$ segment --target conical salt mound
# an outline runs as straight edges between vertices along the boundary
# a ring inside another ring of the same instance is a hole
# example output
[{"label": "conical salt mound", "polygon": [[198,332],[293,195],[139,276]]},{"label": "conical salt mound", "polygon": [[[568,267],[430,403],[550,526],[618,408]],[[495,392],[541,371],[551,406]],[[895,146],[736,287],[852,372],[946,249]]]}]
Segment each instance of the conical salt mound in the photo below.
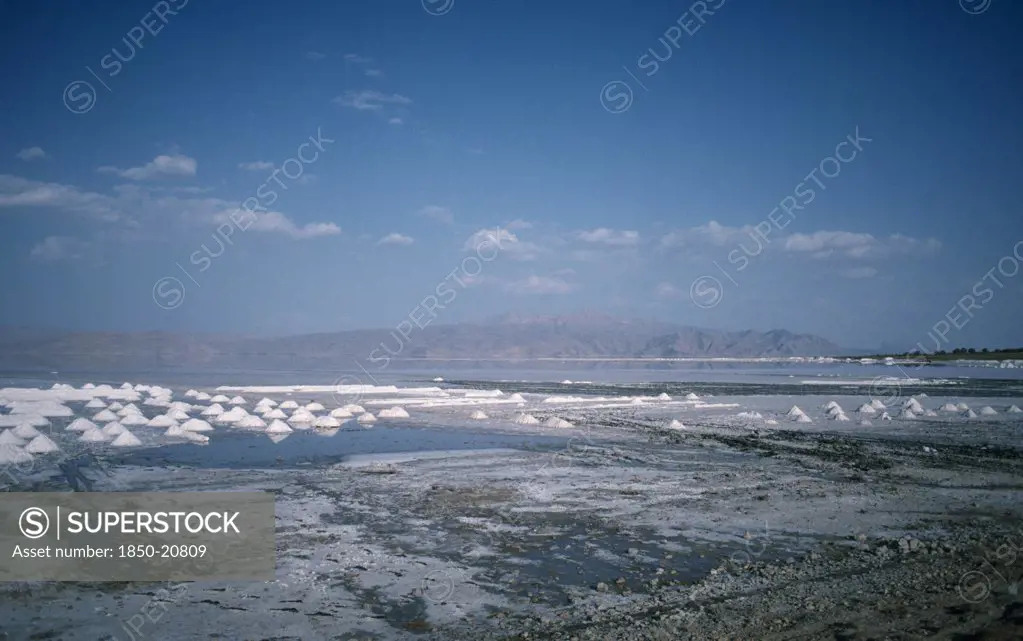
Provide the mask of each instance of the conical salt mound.
[{"label": "conical salt mound", "polygon": [[822,409],[826,411],[835,408],[841,409],[840,405],[835,401],[832,400],[822,406]]},{"label": "conical salt mound", "polygon": [[830,418],[835,418],[837,415],[844,414],[844,410],[837,404],[826,410],[826,415]]},{"label": "conical salt mound", "polygon": [[899,417],[902,419],[916,419],[917,415],[911,408],[907,407],[901,411]]},{"label": "conical salt mound", "polygon": [[846,422],[850,421],[849,417],[843,412],[840,412],[830,418],[836,421],[842,422]]},{"label": "conical salt mound", "polygon": [[279,408],[273,408],[262,416],[266,419],[271,420],[287,419],[287,414]]},{"label": "conical salt mound", "polygon": [[874,408],[878,410],[882,410],[886,409],[886,405],[884,403],[877,399],[872,399],[871,404]]},{"label": "conical salt mound", "polygon": [[25,440],[15,435],[12,430],[5,430],[0,433],[0,445],[5,444],[20,447],[25,444]]},{"label": "conical salt mound", "polygon": [[1014,404],[1015,405],[1011,405],[1007,410],[1007,413],[1019,413],[1023,412],[1019,407]]},{"label": "conical salt mound", "polygon": [[183,394],[187,398],[195,398],[197,397],[199,393],[198,391],[193,389],[190,389]]},{"label": "conical salt mound", "polygon": [[541,422],[536,418],[529,414],[520,414],[515,417],[514,421],[516,424],[531,425],[539,424]]},{"label": "conical salt mound", "polygon": [[341,424],[339,420],[330,416],[325,416],[321,417],[318,417],[313,424],[314,427],[318,429],[327,429],[340,427]]},{"label": "conical salt mound", "polygon": [[237,428],[248,429],[263,429],[267,426],[264,420],[255,415],[249,415],[236,422],[233,426]]},{"label": "conical salt mound", "polygon": [[314,412],[323,411],[326,409],[321,403],[315,402],[310,402],[304,406],[307,411]]},{"label": "conical salt mound", "polygon": [[112,403],[106,408],[113,412],[117,412],[123,409],[125,406],[120,403],[116,401]]},{"label": "conical salt mound", "polygon": [[959,411],[958,407],[954,404],[950,403],[945,403],[947,404],[942,405],[940,409],[946,412],[955,412]]},{"label": "conical salt mound", "polygon": [[107,442],[111,437],[109,436],[99,429],[94,428],[83,432],[79,440],[85,442]]},{"label": "conical salt mound", "polygon": [[112,437],[117,436],[127,431],[120,422],[111,422],[103,427],[101,431],[106,435]]},{"label": "conical salt mound", "polygon": [[806,415],[798,406],[794,405],[787,413],[786,416],[789,418],[796,418],[801,415]]},{"label": "conical salt mound", "polygon": [[36,428],[29,424],[22,424],[11,430],[14,435],[21,439],[30,440],[40,435],[40,433]]},{"label": "conical salt mound", "polygon": [[308,411],[303,409],[299,409],[294,412],[287,422],[292,425],[296,425],[301,424],[310,425],[317,419],[314,415]]},{"label": "conical salt mound", "polygon": [[111,445],[114,447],[137,447],[142,445],[142,442],[134,435],[129,431],[125,430],[112,441]]},{"label": "conical salt mound", "polygon": [[915,398],[911,398],[904,404],[904,408],[911,409],[915,413],[923,413],[924,409],[922,405]]},{"label": "conical salt mound", "polygon": [[262,406],[275,407],[279,404],[277,402],[271,399],[265,397],[258,401],[256,406]]},{"label": "conical salt mound", "polygon": [[810,423],[813,421],[805,413],[803,414],[799,414],[794,420],[799,423]]},{"label": "conical salt mound", "polygon": [[368,412],[363,412],[357,420],[359,423],[364,424],[373,423],[377,421],[377,418],[373,414]]},{"label": "conical salt mound", "polygon": [[24,448],[25,451],[32,454],[44,454],[59,451],[59,447],[49,438],[46,435],[40,434],[32,439]]},{"label": "conical salt mound", "polygon": [[[93,420],[100,422],[108,422],[117,420],[117,415],[113,412],[108,409],[104,409],[97,413],[93,416]],[[78,420],[86,420],[84,419],[75,419]],[[76,422],[72,422],[73,425]],[[71,429],[69,425],[69,429]]]},{"label": "conical salt mound", "polygon": [[968,405],[966,403],[962,402],[957,405],[957,409],[964,412],[970,409]]},{"label": "conical salt mound", "polygon": [[159,415],[148,421],[147,426],[157,428],[168,428],[177,423],[178,422],[166,415]]},{"label": "conical salt mound", "polygon": [[859,422],[860,427],[861,426],[871,426],[874,424],[868,419],[864,419]]},{"label": "conical salt mound", "polygon": [[180,426],[175,425],[169,428],[165,433],[166,436],[187,440],[198,443],[209,443],[209,437],[190,430],[185,430]]},{"label": "conical salt mound", "polygon": [[962,415],[966,418],[977,418],[978,414],[971,409],[969,409]]},{"label": "conical salt mound", "polygon": [[246,399],[241,396],[236,396],[229,399],[228,403],[235,406],[246,405],[247,403]]},{"label": "conical salt mound", "polygon": [[271,424],[264,430],[269,434],[289,434],[293,431],[292,428],[282,421],[280,420],[273,420]]},{"label": "conical salt mound", "polygon": [[980,411],[980,415],[996,415],[997,411],[990,406],[984,406]]},{"label": "conical salt mound", "polygon": [[32,454],[15,445],[7,444],[0,444],[0,465],[16,465],[31,462],[34,458]]},{"label": "conical salt mound", "polygon": [[564,428],[571,427],[574,425],[570,422],[556,417],[550,417],[544,422],[544,426],[551,428]]},{"label": "conical salt mound", "polygon": [[882,412],[882,413],[879,418],[884,421],[891,421],[892,419],[888,412]]},{"label": "conical salt mound", "polygon": [[213,396],[210,400],[213,403],[229,403],[231,399],[225,395],[221,394],[218,394]]},{"label": "conical salt mound", "polygon": [[104,409],[106,406],[102,401],[97,398],[94,398],[85,405],[85,409]]},{"label": "conical salt mound", "polygon": [[676,419],[672,419],[668,426],[669,429],[678,430],[685,429],[684,424],[680,421]]},{"label": "conical salt mound", "polygon": [[199,392],[194,398],[198,401],[208,402],[211,400],[211,396],[205,392]]},{"label": "conical salt mound", "polygon": [[641,405],[645,404],[645,402],[642,398],[636,397],[636,398],[631,399],[630,404],[635,405]]},{"label": "conical salt mound", "polygon": [[672,401],[672,397],[666,393],[662,393],[657,396],[658,400],[668,401]]},{"label": "conical salt mound", "polygon": [[283,410],[289,410],[298,409],[299,407],[298,403],[292,400],[287,400],[283,402],[277,407]]},{"label": "conical salt mound", "polygon": [[185,431],[198,432],[213,431],[214,429],[208,422],[200,419],[190,419],[182,424],[181,424],[180,428]]},{"label": "conical salt mound", "polygon": [[932,410],[928,409],[924,411],[924,416],[929,417],[936,417],[937,413]]},{"label": "conical salt mound", "polygon": [[336,408],[330,412],[330,416],[337,419],[347,418],[351,418],[353,416],[351,412],[342,408]]},{"label": "conical salt mound", "polygon": [[[74,431],[83,432],[89,429],[94,429],[98,427],[96,423],[84,418],[77,418],[69,424],[66,428],[67,431]],[[104,421],[108,422],[116,420],[116,416],[112,414],[110,416],[110,421]]]},{"label": "conical salt mound", "polygon": [[141,414],[130,414],[120,419],[120,423],[124,426],[146,426],[150,421]]},{"label": "conical salt mound", "polygon": [[524,402],[525,400],[523,396],[519,393],[513,393],[513,394],[509,396],[508,400],[510,401],[519,402]]},{"label": "conical salt mound", "polygon": [[361,405],[355,404],[345,404],[342,408],[354,415],[355,414],[359,414],[367,412]]},{"label": "conical salt mound", "polygon": [[479,410],[474,410],[469,416],[470,419],[477,420],[484,420],[488,418],[488,417],[484,412]]},{"label": "conical salt mound", "polygon": [[699,396],[696,394],[691,392],[686,395],[686,400],[690,401],[694,401],[699,400]]},{"label": "conical salt mound", "polygon": [[219,403],[215,403],[207,408],[201,412],[201,415],[207,417],[216,417],[221,415],[225,413],[224,409]]},{"label": "conical salt mound", "polygon": [[175,421],[186,421],[190,419],[189,415],[186,410],[178,409],[172,409],[166,413],[166,416]]},{"label": "conical salt mound", "polygon": [[392,407],[392,408],[383,410],[378,413],[379,418],[409,418],[410,416],[408,412],[404,408],[398,407]]},{"label": "conical salt mound", "polygon": [[873,406],[868,403],[864,403],[864,404],[860,406],[857,410],[857,412],[863,414],[868,415],[872,415],[876,414],[877,410]]}]

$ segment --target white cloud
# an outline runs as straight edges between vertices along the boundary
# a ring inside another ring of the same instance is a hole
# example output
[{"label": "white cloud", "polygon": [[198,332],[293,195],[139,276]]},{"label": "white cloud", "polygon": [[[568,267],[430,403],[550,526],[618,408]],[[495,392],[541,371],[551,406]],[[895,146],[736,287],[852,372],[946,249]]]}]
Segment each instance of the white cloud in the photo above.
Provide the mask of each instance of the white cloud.
[{"label": "white cloud", "polygon": [[676,247],[699,246],[711,245],[721,247],[739,242],[742,238],[747,237],[753,230],[753,226],[733,227],[722,225],[712,220],[705,224],[691,228],[672,231],[661,238],[660,242],[662,246],[667,248]]},{"label": "white cloud", "polygon": [[505,225],[505,228],[510,230],[515,229],[530,229],[534,226],[531,222],[520,219],[515,219]]},{"label": "white cloud", "polygon": [[274,165],[272,162],[264,161],[255,161],[251,162],[247,162],[239,163],[239,168],[248,171],[268,171],[274,169]]},{"label": "white cloud", "polygon": [[217,198],[179,195],[160,188],[149,188],[134,184],[117,185],[109,195],[83,191],[73,186],[39,182],[0,174],[0,207],[22,207],[80,214],[111,223],[116,222],[134,230],[146,230],[160,227],[162,234],[168,224],[183,223],[187,225],[219,225],[230,221],[230,214],[236,211],[235,218],[249,230],[278,233],[299,239],[338,234],[341,230],[333,223],[312,223],[300,226],[281,212],[256,212],[256,218],[238,209],[240,203]]},{"label": "white cloud", "polygon": [[26,148],[19,151],[16,155],[16,157],[26,162],[48,158],[48,156],[44,150],[36,145],[34,147]]},{"label": "white cloud", "polygon": [[640,237],[638,231],[627,230],[619,231],[606,228],[599,228],[589,231],[583,231],[578,234],[578,238],[584,242],[601,244],[613,246],[633,246],[639,243]]},{"label": "white cloud", "polygon": [[385,236],[378,241],[377,245],[413,245],[414,239],[408,236],[398,233],[392,233]]},{"label": "white cloud", "polygon": [[564,294],[569,293],[575,289],[575,285],[571,284],[560,278],[532,275],[525,279],[513,282],[506,285],[509,292],[523,295],[542,294]]},{"label": "white cloud", "polygon": [[314,51],[306,51],[306,58],[313,61],[319,61],[324,59],[328,56],[320,52]]},{"label": "white cloud", "polygon": [[865,279],[872,278],[877,275],[878,271],[875,267],[864,266],[866,267],[857,267],[844,270],[839,274],[844,278],[851,279]]},{"label": "white cloud", "polygon": [[373,59],[368,57],[364,57],[354,53],[349,53],[344,56],[345,61],[356,64],[369,64],[373,62]]},{"label": "white cloud", "polygon": [[454,221],[453,213],[448,208],[434,205],[430,205],[424,207],[417,212],[418,215],[426,217],[445,224],[452,224]]},{"label": "white cloud", "polygon": [[166,176],[195,176],[197,167],[197,161],[190,157],[178,154],[173,156],[163,155],[158,156],[151,162],[143,166],[123,170],[115,167],[108,166],[100,167],[98,172],[115,174],[124,178],[137,181]]},{"label": "white cloud", "polygon": [[655,291],[656,295],[660,298],[678,298],[684,293],[672,284],[663,281],[662,283],[658,284]]},{"label": "white cloud", "polygon": [[388,94],[373,90],[362,90],[358,91],[350,90],[343,95],[334,99],[334,102],[342,106],[362,111],[364,110],[377,111],[381,110],[384,105],[412,105],[412,99],[398,94]]},{"label": "white cloud", "polygon": [[488,254],[494,249],[514,260],[525,261],[536,260],[542,252],[541,248],[536,244],[522,241],[514,234],[507,229],[500,228],[479,230],[467,239],[463,247],[464,251],[484,251]]},{"label": "white cloud", "polygon": [[388,120],[388,124],[399,126],[403,124],[404,122],[401,118],[393,117]]},{"label": "white cloud", "polygon": [[30,254],[33,259],[45,261],[74,260],[82,257],[82,253],[85,247],[85,243],[74,238],[58,236],[50,236],[45,238],[42,242],[33,247]]},{"label": "white cloud", "polygon": [[941,249],[941,242],[934,238],[918,239],[898,234],[883,238],[878,238],[870,234],[841,231],[818,231],[811,234],[794,234],[785,239],[784,248],[789,252],[809,253],[815,258],[824,258],[835,256],[857,259],[878,259],[901,255],[921,255],[934,253]]}]

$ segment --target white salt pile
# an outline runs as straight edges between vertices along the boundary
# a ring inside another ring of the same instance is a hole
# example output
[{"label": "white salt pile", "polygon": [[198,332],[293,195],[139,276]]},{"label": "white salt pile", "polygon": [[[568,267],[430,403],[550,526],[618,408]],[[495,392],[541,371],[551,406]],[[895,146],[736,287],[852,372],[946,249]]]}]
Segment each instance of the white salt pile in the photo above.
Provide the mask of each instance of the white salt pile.
[{"label": "white salt pile", "polygon": [[477,420],[486,420],[488,417],[484,412],[479,410],[474,410],[469,416],[470,419]]},{"label": "white salt pile", "polygon": [[10,431],[17,437],[26,440],[30,440],[41,434],[36,428],[28,423],[19,425]]},{"label": "white salt pile", "polygon": [[513,393],[508,399],[509,401],[520,402],[525,402],[524,398],[521,394],[517,393]]},{"label": "white salt pile", "polygon": [[106,435],[111,437],[119,435],[127,431],[120,422],[113,422],[104,426],[101,431]]},{"label": "white salt pile", "polygon": [[445,380],[441,377],[436,377],[431,380],[434,382],[442,382]]},{"label": "white salt pile", "polygon": [[290,436],[290,434],[268,434],[269,439],[276,444],[281,442]]},{"label": "white salt pile", "polygon": [[32,454],[15,445],[7,444],[0,444],[0,465],[16,465],[31,462],[34,458]]},{"label": "white salt pile", "polygon": [[78,440],[86,442],[106,442],[110,437],[102,431],[96,428],[85,431]]},{"label": "white salt pile", "polygon": [[[98,427],[96,423],[84,418],[77,418],[69,424],[66,428],[67,431],[75,431],[84,432],[90,429],[95,429]],[[111,413],[109,415],[109,420],[105,421],[101,420],[101,422],[108,422],[116,420],[116,416]],[[93,418],[99,418],[98,416]]]},{"label": "white salt pile", "polygon": [[872,421],[868,420],[869,419],[864,419],[859,422],[860,427],[861,426],[871,426],[873,425]]},{"label": "white salt pile", "polygon": [[217,394],[209,400],[213,403],[230,403],[231,399],[225,395],[221,394]]},{"label": "white salt pile", "polygon": [[241,396],[235,396],[228,400],[229,404],[236,406],[246,405],[247,403],[246,399]]},{"label": "white salt pile", "polygon": [[179,426],[182,430],[196,432],[212,431],[214,428],[206,421],[199,419],[190,419]]},{"label": "white salt pile", "polygon": [[321,403],[315,402],[310,402],[305,405],[304,408],[309,411],[312,412],[324,411],[326,409]]},{"label": "white salt pile", "polygon": [[256,407],[275,407],[279,404],[275,401],[266,397],[264,397],[257,402]]},{"label": "white salt pile", "polygon": [[666,393],[662,393],[657,396],[658,400],[668,401],[672,401],[672,397]]},{"label": "white salt pile", "polygon": [[121,448],[132,447],[137,447],[142,445],[142,442],[133,434],[129,431],[125,430],[112,441],[111,446]]},{"label": "white salt pile", "polygon": [[106,406],[102,401],[97,398],[95,398],[90,401],[84,406],[87,409],[102,409],[106,407]]},{"label": "white salt pile", "polygon": [[515,417],[513,422],[517,424],[528,425],[533,425],[541,423],[537,418],[529,414],[520,414]]},{"label": "white salt pile", "polygon": [[141,409],[133,403],[129,403],[128,405],[124,406],[119,410],[117,412],[118,415],[122,417],[132,413],[137,414],[141,414]]},{"label": "white salt pile", "polygon": [[1007,409],[1007,413],[1019,413],[1023,412],[1019,407],[1014,404]]},{"label": "white salt pile", "polygon": [[937,413],[932,410],[928,409],[926,410],[925,410],[923,415],[927,417],[936,417]]},{"label": "white salt pile", "polygon": [[570,385],[574,383],[570,380],[566,379],[566,380],[561,381],[561,384]]},{"label": "white salt pile", "polygon": [[242,420],[250,415],[240,406],[236,406],[231,409],[213,418],[215,423],[222,424],[231,424]]},{"label": "white salt pile", "polygon": [[964,412],[970,409],[968,405],[966,403],[962,402],[957,405],[957,409]]},{"label": "white salt pile", "polygon": [[148,421],[147,427],[162,428],[168,428],[178,423],[178,422],[167,415],[159,415]]},{"label": "white salt pile", "polygon": [[198,391],[193,389],[190,389],[184,393],[184,396],[188,398],[195,398],[197,397],[199,393]]},{"label": "white salt pile", "polygon": [[826,415],[830,418],[834,418],[838,415],[845,414],[844,409],[836,404],[830,408],[825,411]]},{"label": "white salt pile", "polygon": [[113,412],[118,412],[124,408],[125,406],[118,402],[113,402],[106,408]]},{"label": "white salt pile", "polygon": [[382,410],[377,414],[381,418],[409,418],[410,416],[408,412],[404,408],[395,406],[389,409]]},{"label": "white salt pile", "polygon": [[86,382],[82,387],[82,389],[95,389],[96,386],[92,383],[90,382]]},{"label": "white salt pile", "polygon": [[294,412],[288,421],[291,425],[302,424],[311,424],[317,419],[309,410],[299,409]]},{"label": "white salt pile", "polygon": [[905,402],[903,407],[911,410],[915,413],[923,413],[924,409],[923,407],[916,398],[911,398]]},{"label": "white salt pile", "polygon": [[262,416],[269,420],[282,419],[287,419],[287,414],[279,408],[272,408]]},{"label": "white salt pile", "polygon": [[337,419],[330,416],[324,416],[316,419],[312,426],[318,429],[327,429],[340,427],[341,423]]},{"label": "white salt pile", "polygon": [[736,417],[737,418],[748,421],[759,421],[763,419],[763,415],[758,412],[754,411],[745,411],[737,414]]},{"label": "white salt pile", "polygon": [[180,409],[172,409],[166,413],[166,416],[173,420],[178,421],[182,421],[189,420],[189,415],[187,412]]},{"label": "white salt pile", "polygon": [[366,411],[361,405],[355,404],[346,404],[341,408],[353,414],[360,414]]},{"label": "white salt pile", "polygon": [[978,415],[971,409],[969,409],[962,415],[966,418],[977,418]]},{"label": "white salt pile", "polygon": [[259,417],[254,415],[247,415],[233,424],[233,427],[245,429],[263,429],[267,427],[267,425],[265,421]]},{"label": "white salt pile", "polygon": [[18,437],[10,430],[5,430],[0,433],[0,445],[12,445],[20,447],[25,444],[25,440]]},{"label": "white salt pile", "polygon": [[59,447],[50,439],[46,435],[40,434],[34,438],[25,446],[24,450],[31,454],[44,454],[59,451]]},{"label": "white salt pile", "polygon": [[866,415],[875,415],[877,411],[873,406],[868,403],[863,403],[857,410],[858,413]]},{"label": "white salt pile", "polygon": [[978,412],[982,415],[996,415],[997,411],[990,406],[985,406]]},{"label": "white salt pile", "polygon": [[283,402],[277,407],[283,410],[285,409],[288,410],[298,409],[299,407],[298,403],[292,400],[287,400]]},{"label": "white salt pile", "polygon": [[699,396],[694,393],[691,392],[686,395],[686,400],[690,401],[694,401],[699,400]]},{"label": "white salt pile", "polygon": [[353,416],[351,412],[342,408],[336,408],[330,412],[330,416],[334,418],[340,419],[345,418],[350,418]]},{"label": "white salt pile", "polygon": [[366,412],[361,414],[357,420],[359,423],[364,424],[373,423],[377,421],[377,419],[372,413]]},{"label": "white salt pile", "polygon": [[808,415],[804,414],[799,414],[794,420],[799,423],[811,423],[812,421]]},{"label": "white salt pile", "polygon": [[951,403],[947,403],[942,405],[940,409],[946,412],[955,412],[959,411],[957,406]]},{"label": "white salt pile", "polygon": [[884,403],[877,399],[872,399],[871,404],[874,408],[878,410],[882,410],[886,409],[886,405]]},{"label": "white salt pile", "polygon": [[836,401],[832,400],[820,407],[826,411],[836,408],[841,409],[840,405]]},{"label": "white salt pile", "polygon": [[641,398],[638,397],[634,398],[630,401],[631,406],[632,405],[645,405],[645,401]]},{"label": "white salt pile", "polygon": [[269,426],[264,430],[269,434],[289,434],[294,430],[281,420],[273,420]]},{"label": "white salt pile", "polygon": [[845,422],[850,421],[849,417],[843,412],[839,412],[831,417],[834,421]]},{"label": "white salt pile", "polygon": [[219,403],[215,403],[204,410],[201,414],[202,416],[211,417],[216,417],[222,415],[225,411],[223,407]]},{"label": "white salt pile", "polygon": [[142,414],[129,413],[128,415],[121,418],[120,423],[125,426],[143,426],[148,424],[149,420],[145,418]]},{"label": "white salt pile", "polygon": [[45,427],[50,425],[50,421],[46,417],[36,414],[9,414],[7,415],[0,415],[0,425],[5,426],[15,426],[23,424],[28,424],[37,427]]},{"label": "white salt pile", "polygon": [[899,418],[909,420],[917,418],[917,415],[911,408],[907,407],[900,412]]},{"label": "white salt pile", "polygon": [[684,424],[680,421],[676,419],[672,419],[668,425],[668,429],[679,430],[685,429]]},{"label": "white salt pile", "polygon": [[574,426],[571,422],[556,417],[549,417],[544,423],[544,427],[555,428],[566,428]]},{"label": "white salt pile", "polygon": [[880,419],[884,421],[891,421],[892,419],[890,415],[886,412],[882,412]]},{"label": "white salt pile", "polygon": [[788,418],[793,419],[806,414],[797,405],[793,405],[787,413],[786,416]]},{"label": "white salt pile", "polygon": [[151,397],[143,401],[143,405],[147,406],[162,407],[168,407],[171,401],[165,397]]},{"label": "white salt pile", "polygon": [[204,392],[200,392],[195,396],[195,400],[200,401],[211,401],[211,397],[208,393]]}]

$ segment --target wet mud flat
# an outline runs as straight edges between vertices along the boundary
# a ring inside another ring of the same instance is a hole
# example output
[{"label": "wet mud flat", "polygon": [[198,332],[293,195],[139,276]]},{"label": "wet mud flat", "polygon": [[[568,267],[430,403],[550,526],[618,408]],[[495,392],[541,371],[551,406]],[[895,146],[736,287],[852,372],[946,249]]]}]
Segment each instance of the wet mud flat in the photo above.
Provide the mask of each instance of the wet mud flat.
[{"label": "wet mud flat", "polygon": [[292,465],[239,469],[186,460],[122,460],[96,489],[241,489],[274,491],[277,503],[278,578],[271,582],[158,584],[8,584],[0,587],[0,639],[252,639],[792,639],[1020,638],[1018,582],[1023,564],[1023,453],[1008,435],[998,447],[987,446],[985,434],[936,429],[907,435],[904,430],[793,429],[787,424],[753,430],[716,420],[689,420],[685,431],[672,431],[641,410],[585,411],[587,430],[556,430],[568,443],[537,439],[512,447],[338,457]]}]

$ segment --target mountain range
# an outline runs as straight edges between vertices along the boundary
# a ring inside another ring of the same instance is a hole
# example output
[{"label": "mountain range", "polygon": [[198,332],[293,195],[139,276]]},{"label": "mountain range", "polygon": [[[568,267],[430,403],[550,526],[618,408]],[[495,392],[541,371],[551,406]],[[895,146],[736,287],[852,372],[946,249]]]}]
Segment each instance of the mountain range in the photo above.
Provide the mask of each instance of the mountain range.
[{"label": "mountain range", "polygon": [[292,370],[332,367],[345,360],[388,359],[393,362],[422,359],[451,360],[528,359],[551,358],[582,359],[823,356],[850,353],[822,337],[779,329],[767,331],[718,331],[658,321],[622,319],[592,314],[561,316],[533,316],[505,315],[484,322],[428,325],[422,329],[408,322],[395,329],[356,330],[269,338],[157,332],[74,332],[17,328],[0,328],[0,366],[7,368],[51,368],[60,369],[106,367],[142,368],[153,367],[279,368]]}]

